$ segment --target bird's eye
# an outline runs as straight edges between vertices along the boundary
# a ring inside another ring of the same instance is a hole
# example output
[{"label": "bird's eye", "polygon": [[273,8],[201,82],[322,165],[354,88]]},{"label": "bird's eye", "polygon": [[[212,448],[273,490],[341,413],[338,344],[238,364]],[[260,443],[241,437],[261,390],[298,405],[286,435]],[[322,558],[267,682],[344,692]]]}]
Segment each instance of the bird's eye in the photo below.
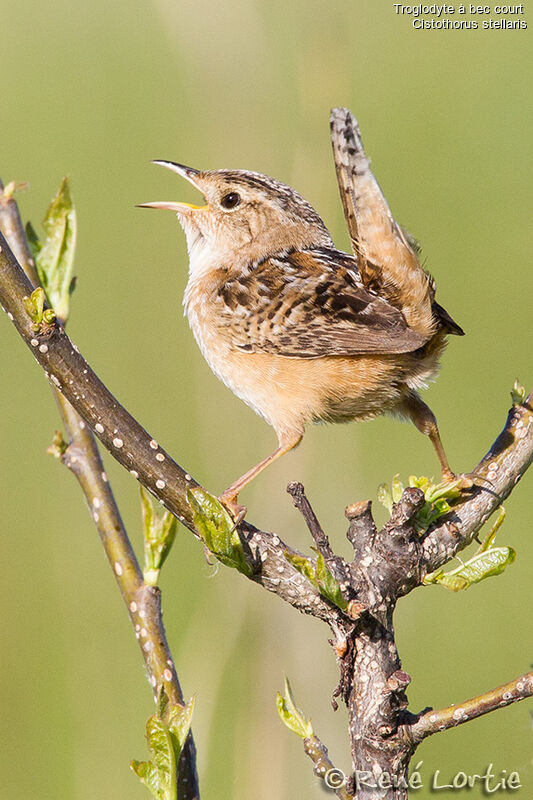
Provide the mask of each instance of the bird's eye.
[{"label": "bird's eye", "polygon": [[236,207],[240,203],[241,199],[240,195],[235,192],[230,192],[222,197],[220,202],[223,208],[228,209],[232,209]]}]

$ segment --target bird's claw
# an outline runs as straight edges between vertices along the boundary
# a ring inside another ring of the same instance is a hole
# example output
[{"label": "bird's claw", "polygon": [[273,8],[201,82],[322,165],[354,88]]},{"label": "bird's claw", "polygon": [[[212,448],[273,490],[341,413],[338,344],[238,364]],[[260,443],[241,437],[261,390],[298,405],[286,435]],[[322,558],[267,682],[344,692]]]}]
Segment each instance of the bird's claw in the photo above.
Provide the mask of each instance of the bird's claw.
[{"label": "bird's claw", "polygon": [[455,482],[458,489],[463,490],[467,490],[472,488],[476,484],[473,478],[470,474],[460,473],[456,474],[451,472],[449,476],[443,476],[443,480],[446,482]]},{"label": "bird's claw", "polygon": [[450,472],[442,472],[442,481],[445,483],[450,482],[454,482],[459,490],[464,491],[479,487],[480,483],[484,484],[488,484],[492,487],[493,485],[491,481],[483,476],[475,472],[469,473],[460,473],[456,474],[450,471]]},{"label": "bird's claw", "polygon": [[225,495],[224,493],[218,497],[219,501],[229,513],[233,520],[234,524],[233,530],[242,522],[247,512],[247,507],[238,504],[235,496]]}]

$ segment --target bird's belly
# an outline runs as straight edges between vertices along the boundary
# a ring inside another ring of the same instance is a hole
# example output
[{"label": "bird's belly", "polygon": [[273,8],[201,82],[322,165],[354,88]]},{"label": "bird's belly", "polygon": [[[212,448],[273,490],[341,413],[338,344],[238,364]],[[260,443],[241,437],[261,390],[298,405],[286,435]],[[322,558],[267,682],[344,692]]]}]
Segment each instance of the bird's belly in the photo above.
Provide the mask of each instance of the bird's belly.
[{"label": "bird's belly", "polygon": [[[269,424],[274,424],[268,413],[269,405],[266,401],[263,390],[264,384],[268,377],[255,361],[253,354],[245,354],[249,357],[243,359],[243,354],[233,348],[225,331],[220,329],[216,324],[209,324],[199,309],[188,307],[187,312],[190,325],[197,343],[206,361],[215,375],[238,397],[245,402],[258,414],[264,417]],[[271,385],[273,379],[269,377]]]},{"label": "bird's belly", "polygon": [[189,309],[189,321],[198,344],[212,371],[241,399],[275,428],[278,434],[285,432],[303,432],[306,424],[313,421],[342,421],[371,418],[396,405],[405,391],[405,380],[409,372],[410,356],[394,355],[340,357],[325,357],[314,359],[299,359],[267,353],[245,353],[232,347],[228,336],[214,324],[209,326],[201,315]]}]

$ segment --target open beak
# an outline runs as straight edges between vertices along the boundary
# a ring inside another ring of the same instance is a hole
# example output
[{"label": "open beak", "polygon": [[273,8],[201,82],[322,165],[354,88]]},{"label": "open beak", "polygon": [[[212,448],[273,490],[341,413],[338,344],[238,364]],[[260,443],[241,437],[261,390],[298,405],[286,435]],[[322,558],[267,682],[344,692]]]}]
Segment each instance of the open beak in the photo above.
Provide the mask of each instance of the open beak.
[{"label": "open beak", "polygon": [[[197,181],[197,176],[200,175],[200,171],[196,169],[177,163],[165,160],[155,160],[151,162],[163,166],[175,172],[201,191],[200,187]],[[176,213],[187,213],[193,210],[204,209],[208,206],[200,206],[187,203],[171,201],[158,201],[138,204],[138,207],[162,209],[172,210]]]}]

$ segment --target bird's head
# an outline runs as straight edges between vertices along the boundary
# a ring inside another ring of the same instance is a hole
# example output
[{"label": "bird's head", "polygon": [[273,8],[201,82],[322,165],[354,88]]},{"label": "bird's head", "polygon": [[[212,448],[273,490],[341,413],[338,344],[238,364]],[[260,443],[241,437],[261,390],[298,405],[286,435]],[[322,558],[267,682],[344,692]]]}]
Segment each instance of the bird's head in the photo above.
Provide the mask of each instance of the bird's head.
[{"label": "bird's head", "polygon": [[332,246],[331,238],[319,215],[298,193],[288,186],[260,173],[236,170],[201,171],[168,161],[155,161],[181,175],[203,193],[206,203],[200,206],[179,202],[163,202],[143,203],[143,207],[168,209],[175,212],[186,235],[192,274],[253,263],[287,250]]}]

